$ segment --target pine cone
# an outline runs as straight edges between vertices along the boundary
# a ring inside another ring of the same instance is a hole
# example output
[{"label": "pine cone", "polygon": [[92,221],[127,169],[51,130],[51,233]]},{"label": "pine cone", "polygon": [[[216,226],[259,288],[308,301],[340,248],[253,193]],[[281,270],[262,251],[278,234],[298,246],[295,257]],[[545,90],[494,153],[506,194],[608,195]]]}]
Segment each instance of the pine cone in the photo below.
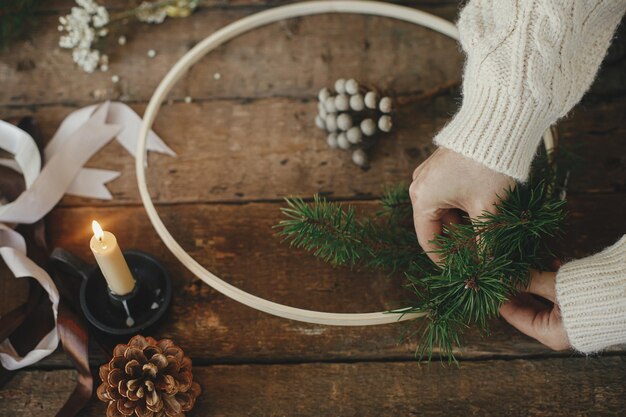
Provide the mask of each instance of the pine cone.
[{"label": "pine cone", "polygon": [[102,383],[97,390],[97,395],[100,400],[108,403],[106,417],[117,417],[130,416],[134,413],[138,417],[182,417],[193,408],[195,401],[201,390],[197,382],[193,382],[191,361],[173,341],[168,339],[157,341],[153,338],[136,335],[127,344],[120,344],[115,347],[111,361],[101,366],[99,372]]}]

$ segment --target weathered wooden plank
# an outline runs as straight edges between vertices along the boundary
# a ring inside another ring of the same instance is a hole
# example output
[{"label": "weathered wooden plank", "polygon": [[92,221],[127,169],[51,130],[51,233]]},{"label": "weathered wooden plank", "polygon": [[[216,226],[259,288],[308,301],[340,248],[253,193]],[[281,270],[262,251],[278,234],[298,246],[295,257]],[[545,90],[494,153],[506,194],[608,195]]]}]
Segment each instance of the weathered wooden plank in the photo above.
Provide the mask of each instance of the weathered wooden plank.
[{"label": "weathered wooden plank", "polygon": [[[242,306],[220,295],[192,275],[179,264],[161,243],[140,208],[65,208],[55,210],[48,219],[50,239],[53,246],[61,246],[87,259],[92,259],[88,246],[90,220],[97,219],[116,234],[122,247],[143,249],[162,259],[170,270],[174,280],[174,302],[167,320],[155,333],[160,337],[171,337],[181,342],[194,357],[209,361],[228,362],[285,360],[363,360],[367,359],[412,358],[415,340],[398,344],[405,325],[350,328],[309,325],[273,317]],[[291,249],[273,234],[272,226],[280,219],[279,204],[264,204],[238,205],[174,205],[159,208],[165,223],[187,251],[212,271],[242,289],[277,302],[317,310],[343,312],[367,312],[399,307],[410,295],[401,289],[402,278],[330,267],[301,251]],[[626,199],[620,196],[597,195],[571,199],[572,224],[569,242],[571,256],[582,256],[612,243],[626,230],[626,219],[621,215],[626,209]],[[495,321],[491,337],[485,338],[473,330],[468,332],[462,358],[501,356],[508,357],[552,354],[546,348],[517,332],[501,321]],[[359,211],[375,211],[375,203],[358,203]],[[50,364],[65,364],[65,359],[58,356],[44,362]],[[595,219],[612,219],[612,222],[599,222]]]},{"label": "weathered wooden plank", "polygon": [[[397,93],[430,89],[436,85],[459,78],[462,58],[454,41],[427,29],[389,19],[351,15],[318,15],[274,24],[240,36],[202,59],[174,89],[170,97],[181,99],[188,95],[197,99],[209,97],[251,97],[284,95],[312,96],[322,87],[343,76],[351,76],[384,89],[392,89]],[[196,43],[221,27],[253,12],[248,9],[224,10],[218,13],[204,8],[191,18],[168,20],[161,25],[131,26],[127,31],[128,42],[123,48],[116,44],[117,35],[111,33],[104,44],[110,44],[110,70],[106,73],[85,74],[74,66],[70,52],[58,48],[57,16],[39,17],[39,23],[24,41],[15,41],[0,57],[0,82],[4,87],[0,92],[0,104],[9,105],[40,103],[91,102],[106,99],[119,99],[127,101],[147,101],[167,70]],[[450,18],[456,14],[456,6],[435,7],[434,13]],[[148,58],[146,52],[154,48],[158,54],[154,59]],[[121,77],[117,85],[110,80],[114,73]]]},{"label": "weathered wooden plank", "polygon": [[[568,416],[622,415],[626,405],[626,357],[606,357],[604,358],[495,361],[463,363],[459,369],[435,365],[428,367],[409,362],[371,363],[323,363],[284,365],[195,366],[194,379],[202,385],[203,391],[191,416],[293,416],[440,416],[463,415],[496,416]],[[0,417],[30,416],[42,410],[49,412],[58,409],[72,390],[75,376],[70,370],[20,372],[0,393]],[[103,416],[105,409],[104,404],[93,399],[82,416]]]},{"label": "weathered wooden plank", "polygon": [[[409,181],[412,171],[432,150],[431,138],[446,122],[456,106],[452,97],[447,96],[409,106],[398,111],[395,130],[372,150],[372,168],[365,172],[351,163],[349,153],[328,149],[323,133],[314,126],[312,119],[316,111],[316,102],[281,98],[248,101],[226,100],[187,104],[179,103],[164,106],[154,128],[178,154],[177,158],[151,154],[148,174],[151,192],[160,203],[266,200],[294,194],[311,197],[314,193],[326,193],[335,198],[359,198],[379,195],[383,185]],[[626,99],[615,99],[608,102],[578,107],[568,119],[559,124],[563,145],[575,147],[583,162],[571,173],[570,191],[626,191],[626,140],[626,127],[616,115],[626,113]],[[63,205],[110,204],[138,204],[139,200],[134,173],[134,161],[119,144],[111,143],[91,159],[90,166],[122,171],[123,175],[109,185],[115,199],[109,202],[98,202],[72,197],[63,199]],[[33,115],[40,123],[45,137],[50,138],[59,124],[74,108],[59,106],[45,106],[32,109],[5,109],[2,116]],[[141,113],[144,106],[134,105],[134,109]]]}]

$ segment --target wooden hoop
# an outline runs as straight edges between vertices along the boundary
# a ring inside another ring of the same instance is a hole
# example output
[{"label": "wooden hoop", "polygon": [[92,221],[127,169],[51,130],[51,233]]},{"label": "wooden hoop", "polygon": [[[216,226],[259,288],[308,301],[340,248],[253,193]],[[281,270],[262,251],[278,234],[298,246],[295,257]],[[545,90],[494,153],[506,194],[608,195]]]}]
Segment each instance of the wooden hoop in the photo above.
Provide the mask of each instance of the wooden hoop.
[{"label": "wooden hoop", "polygon": [[[175,83],[185,74],[188,69],[205,55],[224,43],[248,31],[285,19],[325,13],[351,13],[386,17],[404,21],[428,28],[458,41],[458,31],[453,23],[430,14],[407,7],[373,1],[310,1],[274,8],[244,18],[226,26],[206,38],[185,54],[170,70],[160,83],[151,98],[143,116],[143,120],[139,134],[136,163],[135,167],[140,196],[151,223],[167,247],[186,268],[211,287],[232,299],[252,308],[277,316],[298,321],[319,324],[343,326],[360,326],[385,324],[422,317],[427,313],[400,314],[385,312],[361,313],[334,313],[305,310],[272,302],[246,292],[222,280],[202,266],[185,251],[171,235],[159,216],[148,190],[145,173],[147,158],[146,145],[147,137],[161,105]],[[543,136],[546,144],[553,139],[549,131]]]}]

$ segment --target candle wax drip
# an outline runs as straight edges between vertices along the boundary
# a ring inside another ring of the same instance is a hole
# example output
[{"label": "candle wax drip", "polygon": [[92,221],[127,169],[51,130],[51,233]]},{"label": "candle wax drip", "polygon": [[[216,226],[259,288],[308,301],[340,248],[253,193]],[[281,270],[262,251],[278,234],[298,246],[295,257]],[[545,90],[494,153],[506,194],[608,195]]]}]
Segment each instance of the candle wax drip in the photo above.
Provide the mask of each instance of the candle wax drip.
[{"label": "candle wax drip", "polygon": [[132,327],[135,323],[134,319],[131,317],[129,309],[126,300],[123,300],[122,303],[127,314],[127,316],[126,323],[127,327]]}]

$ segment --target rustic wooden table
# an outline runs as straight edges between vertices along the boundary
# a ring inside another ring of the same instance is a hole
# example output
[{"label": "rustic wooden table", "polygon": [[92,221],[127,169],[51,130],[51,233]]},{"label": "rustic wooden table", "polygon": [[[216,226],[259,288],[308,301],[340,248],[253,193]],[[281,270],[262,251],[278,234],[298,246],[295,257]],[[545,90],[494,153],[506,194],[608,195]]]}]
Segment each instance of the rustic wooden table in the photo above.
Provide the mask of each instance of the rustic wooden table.
[{"label": "rustic wooden table", "polygon": [[[406,296],[400,288],[401,278],[335,269],[281,243],[271,228],[280,218],[281,197],[293,194],[309,196],[316,192],[355,203],[360,210],[373,210],[382,185],[409,179],[412,170],[432,152],[431,137],[455,112],[460,92],[446,87],[458,83],[463,58],[454,42],[430,31],[386,19],[348,15],[323,15],[286,21],[240,36],[199,62],[175,88],[156,121],[155,130],[179,154],[176,158],[151,154],[149,173],[150,188],[164,221],[187,251],[203,264],[237,286],[271,300],[300,307],[339,312],[363,312],[395,307]],[[195,377],[204,389],[192,416],[293,415],[303,416],[504,415],[626,415],[626,349],[615,348],[600,357],[586,358],[570,352],[553,352],[497,320],[488,339],[469,331],[459,367],[419,366],[413,356],[415,340],[399,343],[403,325],[355,328],[327,327],[283,320],[246,308],[213,291],[181,266],[158,239],[141,207],[134,176],[134,160],[116,143],[111,143],[90,161],[89,166],[119,170],[124,174],[109,185],[115,197],[110,203],[66,197],[47,218],[49,241],[89,260],[90,219],[96,218],[116,233],[123,247],[143,249],[163,259],[174,279],[174,301],[164,324],[151,335],[175,339],[195,361]],[[33,115],[49,140],[63,118],[81,106],[109,99],[124,101],[141,113],[154,88],[172,64],[199,40],[231,21],[281,3],[273,0],[218,0],[186,19],[128,28],[126,46],[112,48],[110,72],[86,75],[73,66],[69,52],[58,49],[57,17],[70,9],[71,0],[53,0],[40,7],[35,28],[0,54],[0,118]],[[570,256],[583,256],[615,241],[626,229],[626,77],[626,32],[622,27],[591,91],[559,128],[563,144],[575,146],[585,166],[572,171],[569,198],[571,224],[567,244]],[[363,171],[351,164],[348,155],[327,149],[323,135],[313,126],[316,90],[346,75],[418,99],[398,112],[395,132],[374,150],[371,170]],[[60,351],[16,375],[0,392],[0,416],[54,415],[74,387],[76,373]],[[7,278],[6,269],[0,269],[0,300],[3,313],[23,302],[27,285]],[[454,21],[458,12],[457,0],[403,2]],[[82,415],[103,416],[105,406],[94,399]],[[126,3],[122,0],[105,1],[112,10]],[[93,348],[92,367],[104,360]],[[146,56],[150,48],[158,53],[152,60]]]}]

